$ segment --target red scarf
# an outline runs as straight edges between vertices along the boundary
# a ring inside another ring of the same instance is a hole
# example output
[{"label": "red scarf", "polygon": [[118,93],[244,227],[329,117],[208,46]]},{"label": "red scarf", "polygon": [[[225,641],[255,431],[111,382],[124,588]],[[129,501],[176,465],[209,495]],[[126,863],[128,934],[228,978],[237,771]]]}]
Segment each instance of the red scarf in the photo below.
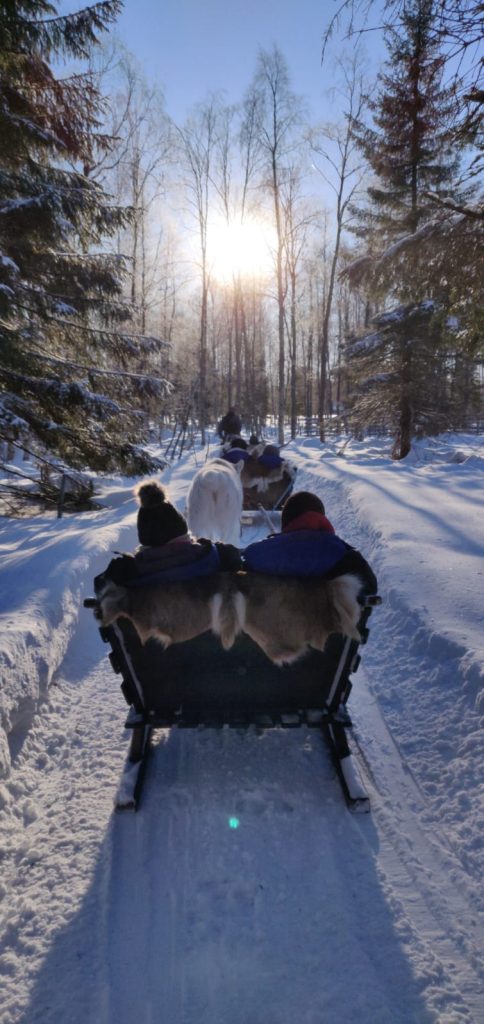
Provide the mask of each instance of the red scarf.
[{"label": "red scarf", "polygon": [[302,529],[317,530],[336,534],[332,525],[325,515],[314,511],[310,511],[300,515],[288,523],[282,530],[283,533]]}]

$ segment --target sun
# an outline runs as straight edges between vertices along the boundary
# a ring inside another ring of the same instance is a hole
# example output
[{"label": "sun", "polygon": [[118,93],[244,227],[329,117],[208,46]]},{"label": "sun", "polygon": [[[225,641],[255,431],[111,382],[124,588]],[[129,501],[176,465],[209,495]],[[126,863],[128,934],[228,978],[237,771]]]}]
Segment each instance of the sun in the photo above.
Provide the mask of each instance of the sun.
[{"label": "sun", "polygon": [[208,229],[208,258],[212,276],[222,283],[231,281],[235,277],[265,277],[270,273],[273,265],[273,252],[274,244],[273,233],[270,227],[262,221],[254,219],[229,223],[221,219],[212,222]]}]

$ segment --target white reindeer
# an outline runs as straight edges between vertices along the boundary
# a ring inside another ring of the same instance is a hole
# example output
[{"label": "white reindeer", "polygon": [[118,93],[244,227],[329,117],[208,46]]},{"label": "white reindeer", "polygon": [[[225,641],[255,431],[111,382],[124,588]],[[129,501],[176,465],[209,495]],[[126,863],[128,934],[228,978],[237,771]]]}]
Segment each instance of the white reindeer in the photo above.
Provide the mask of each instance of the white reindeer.
[{"label": "white reindeer", "polygon": [[222,459],[214,459],[203,466],[194,476],[187,497],[187,519],[190,530],[196,537],[204,537],[213,541],[222,541],[240,547],[241,527],[241,517],[243,501],[243,491],[239,470],[244,466],[242,462],[234,465]]}]

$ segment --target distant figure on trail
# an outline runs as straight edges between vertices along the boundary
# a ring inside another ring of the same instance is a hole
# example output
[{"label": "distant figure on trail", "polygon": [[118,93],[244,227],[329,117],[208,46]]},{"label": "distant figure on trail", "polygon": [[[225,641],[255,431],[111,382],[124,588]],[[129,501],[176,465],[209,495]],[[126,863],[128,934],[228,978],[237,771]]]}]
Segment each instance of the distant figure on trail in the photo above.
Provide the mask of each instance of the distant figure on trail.
[{"label": "distant figure on trail", "polygon": [[220,542],[213,543],[205,538],[195,539],[190,532],[185,518],[168,499],[165,490],[157,480],[149,480],[135,487],[135,495],[140,506],[137,518],[138,537],[140,544],[134,555],[124,554],[111,560],[102,577],[119,585],[141,585],[144,581],[148,587],[156,576],[156,582],[174,582],[212,574],[221,571],[237,571],[241,566],[240,553],[234,545]]},{"label": "distant figure on trail", "polygon": [[222,441],[226,441],[230,437],[240,435],[242,427],[242,421],[236,410],[236,408],[232,406],[218,424],[218,434]]},{"label": "distant figure on trail", "polygon": [[377,579],[362,554],[336,535],[334,528],[326,516],[323,503],[317,495],[307,491],[301,491],[293,494],[287,499],[282,509],[280,534],[273,534],[264,540],[248,545],[243,554],[244,566],[247,570],[280,576],[322,577],[326,580],[332,580],[346,574],[352,574],[361,580],[363,589],[369,594],[377,594]]}]

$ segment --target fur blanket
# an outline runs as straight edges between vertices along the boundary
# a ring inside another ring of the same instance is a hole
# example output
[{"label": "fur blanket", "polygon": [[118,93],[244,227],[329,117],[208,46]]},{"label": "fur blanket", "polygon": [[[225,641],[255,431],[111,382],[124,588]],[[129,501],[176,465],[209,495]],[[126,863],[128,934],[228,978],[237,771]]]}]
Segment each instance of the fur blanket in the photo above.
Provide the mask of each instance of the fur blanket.
[{"label": "fur blanket", "polygon": [[129,589],[110,580],[105,583],[98,594],[98,616],[103,626],[108,626],[120,618],[128,618],[133,624],[142,642],[152,639],[159,641],[166,647],[173,643],[190,640],[211,629],[220,639],[223,647],[227,649],[231,647],[239,630],[235,615],[235,607],[231,592],[232,574],[221,573],[176,583],[159,584],[149,587]]},{"label": "fur blanket", "polygon": [[255,641],[271,661],[279,665],[292,662],[304,654],[309,646],[322,651],[331,633],[344,633],[356,640],[361,639],[357,626],[361,612],[358,597],[362,583],[356,576],[346,575],[330,581],[314,578],[277,577],[253,573],[219,573],[209,577],[183,582],[131,590],[108,581],[98,595],[98,616],[105,627],[119,618],[128,618],[134,625],[142,642],[154,637],[165,646],[191,639],[209,630],[219,637],[223,648],[229,649],[242,631]]},{"label": "fur blanket", "polygon": [[277,664],[291,663],[304,654],[309,646],[323,652],[328,636],[334,633],[346,634],[356,640],[361,639],[357,626],[362,611],[357,597],[361,590],[361,582],[356,576],[346,575],[330,581],[316,578],[277,577],[256,573],[240,574],[237,621],[239,628],[255,641],[271,661]]}]

